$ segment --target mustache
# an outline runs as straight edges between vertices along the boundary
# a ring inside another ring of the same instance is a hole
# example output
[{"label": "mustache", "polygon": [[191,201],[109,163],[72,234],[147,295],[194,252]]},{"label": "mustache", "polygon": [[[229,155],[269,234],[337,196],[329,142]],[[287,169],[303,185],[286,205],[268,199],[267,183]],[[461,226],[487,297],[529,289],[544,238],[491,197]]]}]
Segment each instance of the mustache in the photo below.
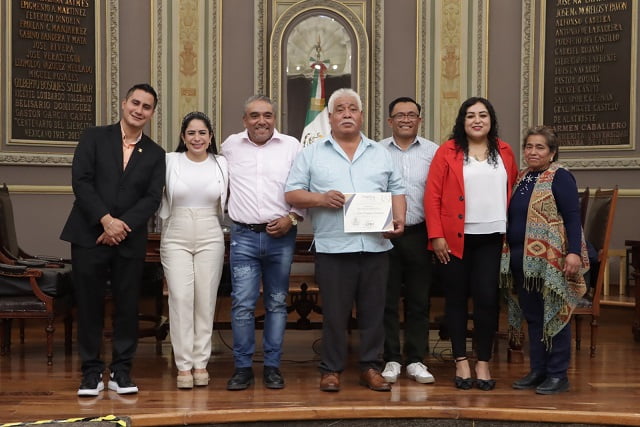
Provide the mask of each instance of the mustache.
[{"label": "mustache", "polygon": [[345,119],[341,121],[340,120],[340,125],[346,124],[350,124],[355,126],[356,124],[354,120],[350,119]]}]

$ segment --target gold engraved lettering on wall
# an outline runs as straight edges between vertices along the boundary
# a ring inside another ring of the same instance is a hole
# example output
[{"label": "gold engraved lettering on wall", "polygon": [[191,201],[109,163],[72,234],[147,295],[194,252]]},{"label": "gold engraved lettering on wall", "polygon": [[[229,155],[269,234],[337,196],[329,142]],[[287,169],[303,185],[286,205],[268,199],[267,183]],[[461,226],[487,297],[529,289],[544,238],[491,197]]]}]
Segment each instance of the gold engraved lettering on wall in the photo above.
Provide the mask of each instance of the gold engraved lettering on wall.
[{"label": "gold engraved lettering on wall", "polygon": [[198,5],[196,0],[180,0],[179,17],[179,44],[180,48],[179,59],[179,85],[180,89],[179,98],[179,111],[183,115],[191,111],[197,110],[198,80],[198,59],[199,46]]},{"label": "gold engraved lettering on wall", "polygon": [[191,76],[195,75],[196,71],[197,61],[197,56],[193,49],[193,44],[190,42],[185,42],[182,52],[180,54],[180,73],[186,76]]},{"label": "gold engraved lettering on wall", "polygon": [[63,2],[52,2],[33,0],[24,0],[12,3],[11,20],[11,84],[10,125],[11,133],[10,144],[70,145],[78,141],[81,130],[96,124],[95,13],[95,3],[88,0],[70,0]]},{"label": "gold engraved lettering on wall", "polygon": [[441,33],[442,45],[441,49],[442,55],[440,59],[441,63],[440,107],[441,111],[440,120],[440,135],[444,136],[449,135],[457,114],[458,105],[461,92],[460,82],[461,50],[460,52],[462,28],[461,27],[461,7],[460,0],[445,0],[443,4],[441,20]]},{"label": "gold engraved lettering on wall", "polygon": [[632,1],[556,0],[547,3],[544,77],[545,81],[544,88],[545,101],[544,122],[553,125],[565,147],[583,147],[630,146],[631,113],[630,96],[632,85],[630,49],[636,49],[631,44],[632,19]]}]

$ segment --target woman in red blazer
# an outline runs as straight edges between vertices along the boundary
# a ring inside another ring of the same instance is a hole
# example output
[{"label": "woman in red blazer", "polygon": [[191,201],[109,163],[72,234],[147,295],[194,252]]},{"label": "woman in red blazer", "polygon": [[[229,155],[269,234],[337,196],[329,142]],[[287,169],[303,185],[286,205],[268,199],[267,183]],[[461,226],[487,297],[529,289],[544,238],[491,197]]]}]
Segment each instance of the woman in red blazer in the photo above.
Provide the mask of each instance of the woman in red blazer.
[{"label": "woman in red blazer", "polygon": [[[465,101],[460,107],[451,138],[439,148],[431,164],[426,185],[424,204],[429,240],[429,249],[433,250],[440,264],[439,272],[445,296],[445,318],[451,338],[453,356],[456,363],[455,387],[467,390],[475,385],[482,390],[491,390],[496,386],[491,377],[488,363],[491,357],[493,341],[498,321],[498,284],[501,249],[506,226],[506,213],[512,187],[518,172],[516,161],[510,146],[498,138],[498,128],[495,110],[488,100],[477,96]],[[477,354],[475,369],[476,379],[472,379],[466,348],[466,337],[468,314],[467,302],[469,297],[473,298],[474,316],[474,336]]]}]

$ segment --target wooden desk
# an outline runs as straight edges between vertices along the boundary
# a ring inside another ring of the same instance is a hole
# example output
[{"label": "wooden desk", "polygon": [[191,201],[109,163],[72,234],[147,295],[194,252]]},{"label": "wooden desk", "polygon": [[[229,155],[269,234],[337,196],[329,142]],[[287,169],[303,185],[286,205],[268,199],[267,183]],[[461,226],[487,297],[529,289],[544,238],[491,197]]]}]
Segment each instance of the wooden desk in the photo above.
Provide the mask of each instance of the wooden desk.
[{"label": "wooden desk", "polygon": [[[156,354],[162,355],[162,343],[167,336],[169,331],[169,324],[168,319],[164,314],[164,297],[166,293],[166,285],[164,279],[160,280],[162,289],[158,289],[156,284],[151,284],[146,290],[153,299],[153,313],[139,313],[138,317],[141,322],[139,329],[139,337],[155,337],[156,341]],[[145,263],[154,264],[160,264],[160,233],[149,233],[145,258]],[[151,269],[160,267],[148,266]],[[140,293],[145,293],[142,288]],[[156,283],[157,279],[152,282]]]},{"label": "wooden desk", "polygon": [[630,247],[632,260],[631,265],[633,266],[634,270],[635,298],[635,308],[636,318],[633,323],[632,327],[632,331],[635,341],[640,341],[640,241],[632,240],[626,240],[625,245]]},{"label": "wooden desk", "polygon": [[[318,296],[319,290],[314,280],[313,274],[292,274],[290,278],[290,285],[289,289],[290,303],[287,308],[288,313],[296,312],[298,318],[294,321],[287,322],[287,328],[307,330],[308,329],[321,329],[322,322],[312,321],[308,317],[313,313],[323,314],[318,302]],[[297,234],[293,262],[298,263],[314,263],[314,253],[309,251],[313,241],[313,234]],[[145,261],[149,263],[160,263],[159,247],[161,238],[160,233],[149,233]],[[228,266],[229,256],[229,233],[225,233],[225,254],[224,258],[225,266]],[[231,326],[230,321],[215,321],[215,327],[228,330]],[[256,319],[256,328],[262,329],[264,325],[264,314],[257,314]],[[165,323],[163,322],[155,327],[161,327],[164,333]],[[162,313],[163,306],[159,306],[155,309]]]},{"label": "wooden desk", "polygon": [[146,251],[145,258],[145,262],[149,262],[154,263],[152,262],[161,263],[159,250],[160,244],[160,233],[154,233],[148,233],[148,238]]}]

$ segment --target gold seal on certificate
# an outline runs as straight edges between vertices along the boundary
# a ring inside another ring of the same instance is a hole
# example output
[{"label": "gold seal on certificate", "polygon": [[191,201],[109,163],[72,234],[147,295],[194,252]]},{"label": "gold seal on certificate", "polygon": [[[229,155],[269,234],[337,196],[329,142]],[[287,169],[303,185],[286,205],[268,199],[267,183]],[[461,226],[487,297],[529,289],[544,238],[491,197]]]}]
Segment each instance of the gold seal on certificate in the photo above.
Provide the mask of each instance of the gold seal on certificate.
[{"label": "gold seal on certificate", "polygon": [[350,233],[375,232],[382,232],[393,231],[392,202],[391,193],[387,192],[381,193],[345,193],[345,202],[343,207],[344,219],[344,233]]}]

